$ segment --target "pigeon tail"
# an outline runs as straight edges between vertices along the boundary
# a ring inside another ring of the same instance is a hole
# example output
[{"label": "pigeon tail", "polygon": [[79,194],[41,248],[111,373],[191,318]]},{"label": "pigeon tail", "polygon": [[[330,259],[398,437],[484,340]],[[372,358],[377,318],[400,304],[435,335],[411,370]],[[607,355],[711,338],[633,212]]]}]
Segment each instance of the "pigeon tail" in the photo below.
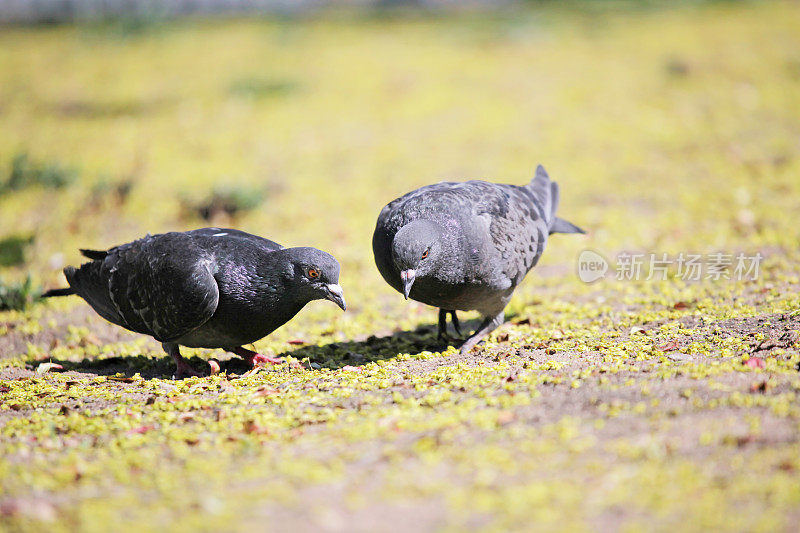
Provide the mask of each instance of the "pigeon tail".
[{"label": "pigeon tail", "polygon": [[548,174],[542,165],[538,165],[534,177],[531,181],[528,186],[532,191],[534,196],[540,202],[538,207],[541,211],[541,215],[550,227],[554,224],[556,219],[555,215],[559,201],[559,189],[557,183],[551,181]]},{"label": "pigeon tail", "polygon": [[550,180],[549,176],[542,165],[538,165],[535,176],[529,185],[537,199],[541,202],[542,209],[545,211],[542,215],[548,225],[549,230],[549,234],[558,233],[575,233],[584,234],[585,231],[571,223],[563,219],[556,217],[556,212],[559,202],[559,188],[557,183]]},{"label": "pigeon tail", "polygon": [[108,251],[102,251],[86,249],[80,249],[81,254],[85,257],[94,260],[102,260],[108,255]]},{"label": "pigeon tail", "polygon": [[68,287],[69,288],[62,288],[52,289],[45,292],[41,295],[44,298],[72,295],[75,294],[72,288]]},{"label": "pigeon tail", "polygon": [[585,234],[586,232],[582,229],[571,223],[561,218],[555,217],[552,224],[550,225],[549,234],[558,233],[572,233]]}]

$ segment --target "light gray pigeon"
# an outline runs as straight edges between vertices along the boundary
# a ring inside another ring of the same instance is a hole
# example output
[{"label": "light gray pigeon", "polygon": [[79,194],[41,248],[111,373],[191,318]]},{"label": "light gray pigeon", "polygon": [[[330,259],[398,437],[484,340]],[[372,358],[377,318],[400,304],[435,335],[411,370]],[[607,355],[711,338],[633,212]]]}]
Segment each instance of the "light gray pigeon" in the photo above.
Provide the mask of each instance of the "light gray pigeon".
[{"label": "light gray pigeon", "polygon": [[275,242],[234,229],[205,228],[184,232],[172,232],[150,236],[103,251],[80,250],[90,260],[79,268],[67,267],[64,272],[70,288],[50,290],[44,296],[79,295],[106,320],[130,330],[154,337],[175,360],[177,367],[176,376],[198,375],[180,354],[179,346],[225,349],[240,356],[253,365],[259,362],[281,362],[279,358],[265,356],[241,347],[262,338],[288,321],[312,300],[327,299],[346,309],[343,291],[338,283],[339,263],[328,253],[309,247],[285,248]]},{"label": "light gray pigeon", "polygon": [[408,298],[439,308],[439,338],[446,337],[447,314],[451,315],[455,329],[460,334],[456,311],[478,310],[483,317],[482,325],[462,344],[461,352],[465,353],[504,321],[504,310],[517,286],[542,255],[549,233],[585,233],[581,229],[555,215],[559,197],[558,187],[539,164],[533,181],[524,186],[497,184],[482,181],[444,182],[423,187],[390,202],[380,213],[373,237],[373,252],[378,269],[387,283]]}]

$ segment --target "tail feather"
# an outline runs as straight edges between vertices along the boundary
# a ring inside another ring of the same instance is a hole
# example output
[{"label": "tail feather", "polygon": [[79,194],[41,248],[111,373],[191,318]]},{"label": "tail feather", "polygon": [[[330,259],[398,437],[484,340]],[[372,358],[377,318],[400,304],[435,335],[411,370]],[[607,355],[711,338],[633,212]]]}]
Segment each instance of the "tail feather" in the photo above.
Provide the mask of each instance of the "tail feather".
[{"label": "tail feather", "polygon": [[582,229],[571,223],[561,218],[556,217],[550,227],[549,234],[558,233],[572,233],[585,234],[586,232]]},{"label": "tail feather", "polygon": [[536,171],[535,176],[528,186],[541,205],[543,211],[542,215],[548,225],[550,234],[555,233],[578,233],[582,234],[586,231],[563,219],[556,217],[556,213],[558,206],[560,197],[558,184],[550,179],[546,171],[542,165],[538,165]]},{"label": "tail feather", "polygon": [[538,165],[534,177],[528,185],[539,204],[537,207],[541,209],[541,215],[550,227],[555,216],[559,195],[557,183],[551,181],[546,171],[542,165]]},{"label": "tail feather", "polygon": [[102,260],[108,255],[108,251],[104,251],[85,249],[80,249],[81,254],[90,259],[95,260]]},{"label": "tail feather", "polygon": [[43,298],[56,297],[61,296],[74,295],[75,293],[72,288],[68,287],[66,288],[62,288],[52,289],[45,292],[41,295]]}]

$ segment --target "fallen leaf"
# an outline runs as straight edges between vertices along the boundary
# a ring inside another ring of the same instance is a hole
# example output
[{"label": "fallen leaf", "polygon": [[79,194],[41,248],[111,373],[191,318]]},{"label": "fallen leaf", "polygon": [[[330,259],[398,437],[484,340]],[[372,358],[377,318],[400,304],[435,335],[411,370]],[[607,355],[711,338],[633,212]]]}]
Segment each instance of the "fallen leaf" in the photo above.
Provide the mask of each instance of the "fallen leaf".
[{"label": "fallen leaf", "polygon": [[265,367],[262,366],[256,366],[251,369],[240,376],[242,378],[246,378],[256,374],[256,373],[260,372],[261,369]]},{"label": "fallen leaf", "polygon": [[765,361],[761,358],[757,357],[751,357],[746,361],[744,363],[745,366],[752,368],[765,369],[766,365]]},{"label": "fallen leaf", "polygon": [[672,351],[678,349],[678,345],[677,341],[673,340],[672,340],[658,346],[655,348],[661,351]]},{"label": "fallen leaf", "polygon": [[210,375],[215,375],[217,374],[222,370],[218,361],[214,359],[211,359],[207,361],[210,368]]},{"label": "fallen leaf", "polygon": [[292,339],[288,341],[288,344],[293,345],[301,345],[306,344],[306,341],[305,341],[301,339]]},{"label": "fallen leaf", "polygon": [[156,428],[155,427],[155,426],[151,424],[147,424],[149,425],[145,425],[134,428],[131,429],[126,432],[127,435],[139,434],[143,434]]},{"label": "fallen leaf", "polygon": [[362,368],[349,365],[346,365],[342,367],[342,371],[347,371],[360,373],[364,370]]},{"label": "fallen leaf", "polygon": [[64,370],[62,365],[50,362],[49,362],[39,364],[35,373],[42,374],[46,373],[52,370]]},{"label": "fallen leaf", "polygon": [[689,307],[688,303],[687,303],[683,301],[678,301],[680,302],[676,302],[673,306],[673,309],[680,310],[686,309]]},{"label": "fallen leaf", "polygon": [[127,383],[131,383],[135,381],[134,379],[130,377],[126,377],[108,376],[107,379],[113,381]]},{"label": "fallen leaf", "polygon": [[516,419],[516,415],[510,411],[500,411],[497,416],[497,424],[503,426],[508,424],[512,422]]},{"label": "fallen leaf", "polygon": [[258,424],[253,420],[249,420],[245,422],[243,429],[245,433],[250,434],[257,434],[255,435],[267,434],[269,433],[268,429]]}]

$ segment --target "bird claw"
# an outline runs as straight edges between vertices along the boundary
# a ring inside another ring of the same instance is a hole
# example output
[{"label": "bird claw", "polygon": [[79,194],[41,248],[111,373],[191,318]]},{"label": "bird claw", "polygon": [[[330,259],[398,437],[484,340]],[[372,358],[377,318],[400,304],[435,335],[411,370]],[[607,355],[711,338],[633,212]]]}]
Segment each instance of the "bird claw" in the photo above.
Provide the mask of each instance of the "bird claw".
[{"label": "bird claw", "polygon": [[183,379],[191,377],[204,377],[203,373],[197,371],[193,368],[187,363],[183,362],[178,364],[174,376],[175,379]]},{"label": "bird claw", "polygon": [[[251,364],[255,368],[259,363],[264,364],[269,363],[274,365],[286,363],[286,359],[282,357],[273,357],[261,354],[256,353],[252,358]],[[303,368],[301,364],[296,361],[292,361],[290,364],[290,368],[299,369]]]},{"label": "bird claw", "polygon": [[250,362],[254,367],[259,363],[264,363],[279,364],[284,362],[283,358],[267,356],[262,354],[256,353],[251,358]]},{"label": "bird claw", "polygon": [[454,337],[446,333],[440,332],[437,336],[437,340],[442,342],[447,345],[454,344],[454,345],[464,340],[459,337]]}]

